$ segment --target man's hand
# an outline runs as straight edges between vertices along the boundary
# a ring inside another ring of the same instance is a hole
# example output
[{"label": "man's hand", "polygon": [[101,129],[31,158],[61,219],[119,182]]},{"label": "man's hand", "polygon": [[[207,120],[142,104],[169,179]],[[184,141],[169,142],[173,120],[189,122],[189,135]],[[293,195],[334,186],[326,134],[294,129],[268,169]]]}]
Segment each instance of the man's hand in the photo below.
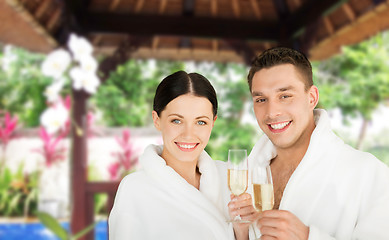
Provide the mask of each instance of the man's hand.
[{"label": "man's hand", "polygon": [[259,217],[259,213],[256,211],[252,205],[251,194],[245,193],[239,196],[232,195],[230,196],[231,200],[228,205],[230,218],[234,220],[236,216],[240,215],[241,219],[249,222],[245,223],[233,222],[234,230],[236,239],[248,239],[248,230],[251,222],[255,222],[255,220]]},{"label": "man's hand", "polygon": [[309,227],[305,226],[295,215],[288,211],[282,210],[269,210],[261,213],[257,222],[257,226],[260,230],[262,235],[260,239],[263,240],[307,240],[309,235]]}]

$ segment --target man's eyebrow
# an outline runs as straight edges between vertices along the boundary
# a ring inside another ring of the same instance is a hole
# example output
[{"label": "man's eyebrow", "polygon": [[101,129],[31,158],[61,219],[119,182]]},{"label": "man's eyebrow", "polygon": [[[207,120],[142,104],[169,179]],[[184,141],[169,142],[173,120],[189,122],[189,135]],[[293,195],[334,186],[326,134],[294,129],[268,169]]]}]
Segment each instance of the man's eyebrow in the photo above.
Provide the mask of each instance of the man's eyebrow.
[{"label": "man's eyebrow", "polygon": [[[291,90],[294,90],[295,88],[295,87],[290,85],[290,86],[283,87],[276,89],[276,92],[283,92]],[[264,96],[264,94],[262,92],[258,91],[253,91],[252,94],[253,97],[260,96]]]},{"label": "man's eyebrow", "polygon": [[290,90],[294,90],[295,88],[296,87],[289,85],[291,86],[284,87],[277,89],[277,92],[282,92]]},{"label": "man's eyebrow", "polygon": [[253,97],[258,96],[263,96],[263,93],[262,92],[254,91],[253,90],[252,95]]}]

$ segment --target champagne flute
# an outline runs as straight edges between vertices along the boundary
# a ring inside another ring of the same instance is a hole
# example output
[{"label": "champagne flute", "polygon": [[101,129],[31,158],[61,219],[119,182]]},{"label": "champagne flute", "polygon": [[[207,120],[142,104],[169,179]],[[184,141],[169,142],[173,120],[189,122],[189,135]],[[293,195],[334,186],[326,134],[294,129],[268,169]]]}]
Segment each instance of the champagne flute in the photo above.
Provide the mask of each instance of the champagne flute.
[{"label": "champagne flute", "polygon": [[252,170],[252,175],[253,205],[256,210],[260,212],[273,209],[274,205],[274,196],[273,183],[272,178],[271,169],[269,165],[265,166],[255,165]]},{"label": "champagne flute", "polygon": [[[228,153],[228,186],[232,194],[238,196],[246,192],[248,185],[248,168],[247,151],[244,149],[230,149]],[[236,222],[248,222],[241,219],[240,214],[231,221]]]}]

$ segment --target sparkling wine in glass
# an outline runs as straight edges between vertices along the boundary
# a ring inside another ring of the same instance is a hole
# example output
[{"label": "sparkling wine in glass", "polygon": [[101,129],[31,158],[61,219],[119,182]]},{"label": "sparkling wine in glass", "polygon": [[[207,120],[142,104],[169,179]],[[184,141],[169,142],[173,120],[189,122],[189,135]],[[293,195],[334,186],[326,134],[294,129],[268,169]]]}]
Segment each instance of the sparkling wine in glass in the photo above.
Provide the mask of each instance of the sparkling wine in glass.
[{"label": "sparkling wine in glass", "polygon": [[[246,192],[248,185],[248,168],[247,151],[244,149],[230,149],[228,153],[228,185],[230,190],[232,194],[238,196]],[[240,219],[241,218],[238,214],[233,221],[242,222],[247,222]]]},{"label": "sparkling wine in glass", "polygon": [[260,212],[273,209],[274,205],[274,196],[273,183],[272,178],[271,169],[269,165],[265,166],[255,165],[251,170],[252,175],[253,201],[253,205],[256,210]]}]

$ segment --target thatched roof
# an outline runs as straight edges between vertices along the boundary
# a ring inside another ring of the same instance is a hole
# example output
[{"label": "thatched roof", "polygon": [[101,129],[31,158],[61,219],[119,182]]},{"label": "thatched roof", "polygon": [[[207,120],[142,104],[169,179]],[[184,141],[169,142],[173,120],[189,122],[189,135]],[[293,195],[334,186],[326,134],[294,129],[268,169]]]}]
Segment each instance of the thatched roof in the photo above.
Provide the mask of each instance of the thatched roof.
[{"label": "thatched roof", "polygon": [[184,0],[1,0],[0,5],[0,42],[9,43],[23,47],[33,51],[48,52],[66,41],[69,32],[74,31],[87,37],[94,45],[97,53],[111,54],[119,47],[130,52],[132,58],[191,59],[200,60],[248,62],[256,54],[272,46],[282,45],[297,48],[307,53],[313,61],[327,58],[338,52],[341,46],[356,43],[389,28],[389,0]]}]

